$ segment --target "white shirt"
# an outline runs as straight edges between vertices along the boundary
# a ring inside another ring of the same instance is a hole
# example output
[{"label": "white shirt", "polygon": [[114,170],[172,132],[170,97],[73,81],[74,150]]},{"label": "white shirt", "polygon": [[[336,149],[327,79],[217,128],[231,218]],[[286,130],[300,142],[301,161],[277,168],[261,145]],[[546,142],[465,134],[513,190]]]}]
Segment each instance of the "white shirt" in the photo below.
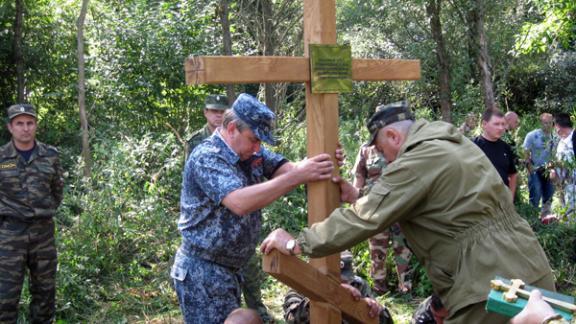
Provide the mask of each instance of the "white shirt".
[{"label": "white shirt", "polygon": [[[574,150],[572,142],[572,137],[574,133],[574,130],[572,130],[569,135],[564,138],[560,138],[557,147],[556,154],[556,158],[559,162],[563,162],[571,164],[575,163],[574,162]],[[567,172],[566,168],[558,168],[558,174],[563,180],[567,176]],[[576,175],[576,170],[573,170],[573,176]]]}]

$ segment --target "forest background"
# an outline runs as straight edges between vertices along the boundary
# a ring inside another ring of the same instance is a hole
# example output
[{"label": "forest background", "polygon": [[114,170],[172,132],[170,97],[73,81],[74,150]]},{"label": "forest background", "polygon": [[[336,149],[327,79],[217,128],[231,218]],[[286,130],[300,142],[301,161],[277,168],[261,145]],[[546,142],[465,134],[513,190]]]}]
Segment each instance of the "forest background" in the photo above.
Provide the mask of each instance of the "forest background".
[{"label": "forest background", "polygon": [[[169,266],[180,241],[176,226],[186,138],[203,124],[202,106],[206,94],[226,93],[232,98],[242,91],[257,95],[278,114],[277,133],[282,142],[275,150],[296,161],[306,156],[304,93],[302,84],[215,86],[185,86],[183,62],[190,55],[302,55],[302,0],[206,0],[182,1],[134,0],[3,0],[0,5],[0,104],[4,109],[15,102],[29,102],[37,106],[39,118],[38,139],[58,147],[66,172],[65,198],[57,214],[59,261],[57,302],[58,322],[98,322],[179,321],[178,305],[169,278]],[[359,146],[366,138],[365,121],[377,104],[407,99],[419,117],[445,120],[459,125],[468,112],[479,114],[489,106],[518,112],[523,120],[517,135],[519,143],[530,129],[538,127],[537,116],[542,112],[576,111],[576,3],[572,0],[337,0],[338,43],[351,43],[354,57],[421,59],[422,77],[419,81],[401,82],[354,83],[353,93],[340,96],[340,134],[348,159],[342,171],[348,175]],[[561,291],[574,295],[576,283],[575,227],[564,222],[544,227],[537,222],[537,212],[528,205],[525,181],[516,208],[531,222],[549,256]],[[295,233],[306,224],[306,200],[302,186],[264,210],[264,234],[281,225]],[[424,271],[414,261],[416,288],[411,298],[390,294],[379,299],[389,305],[399,322],[406,322],[417,301],[432,292]],[[280,320],[280,304],[285,287],[269,278],[264,285],[265,301]],[[366,243],[353,249],[359,272],[365,276],[370,263]],[[2,144],[10,139],[4,126],[0,132]],[[27,304],[30,296],[25,292],[21,303]]]}]

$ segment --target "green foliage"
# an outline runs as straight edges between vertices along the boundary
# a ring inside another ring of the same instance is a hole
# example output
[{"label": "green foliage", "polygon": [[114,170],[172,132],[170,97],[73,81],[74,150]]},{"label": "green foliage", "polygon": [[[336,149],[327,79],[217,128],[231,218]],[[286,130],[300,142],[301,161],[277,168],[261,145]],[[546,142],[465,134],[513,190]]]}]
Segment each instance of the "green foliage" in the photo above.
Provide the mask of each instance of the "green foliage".
[{"label": "green foliage", "polygon": [[515,50],[519,54],[543,53],[551,49],[561,48],[566,50],[570,49],[574,50],[576,39],[575,35],[576,27],[575,19],[576,11],[576,3],[571,0],[534,0],[530,2],[529,14],[531,12],[531,19],[523,24],[521,33],[517,37]]},{"label": "green foliage", "polygon": [[116,141],[101,141],[95,145],[93,153],[96,161],[91,178],[85,181],[81,177],[81,171],[78,167],[68,178],[65,198],[57,217],[60,229],[58,233],[59,266],[58,277],[58,317],[70,321],[92,321],[96,319],[126,319],[128,315],[143,315],[164,312],[177,307],[168,274],[172,256],[178,247],[179,237],[176,227],[183,154],[173,135],[145,136],[140,139],[125,137]]},{"label": "green foliage", "polygon": [[[195,113],[198,107],[202,107],[204,95],[214,89],[210,87],[189,87],[185,84],[183,66],[184,59],[193,53],[214,54],[214,44],[202,26],[209,22],[209,17],[199,13],[195,5],[184,5],[177,1],[158,2],[152,5],[137,0],[132,3],[100,4],[99,13],[89,26],[91,43],[90,48],[94,54],[88,65],[92,72],[88,82],[91,99],[98,108],[91,111],[92,116],[91,120],[98,127],[110,124],[128,129],[131,133],[142,134],[151,131],[165,131],[168,123],[181,133],[189,127],[196,128],[202,123],[200,114]],[[107,33],[101,33],[101,28],[106,29]]]}]

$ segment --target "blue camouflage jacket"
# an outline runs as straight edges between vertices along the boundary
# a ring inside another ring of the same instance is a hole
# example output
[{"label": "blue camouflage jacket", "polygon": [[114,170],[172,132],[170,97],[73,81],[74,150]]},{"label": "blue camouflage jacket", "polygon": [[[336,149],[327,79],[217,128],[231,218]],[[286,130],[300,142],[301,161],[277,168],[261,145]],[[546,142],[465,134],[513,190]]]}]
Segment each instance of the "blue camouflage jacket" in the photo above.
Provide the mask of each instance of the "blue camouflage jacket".
[{"label": "blue camouflage jacket", "polygon": [[227,144],[221,136],[218,129],[213,135],[196,147],[188,159],[185,166],[181,196],[181,212],[178,224],[182,237],[181,250],[188,254],[228,267],[237,269],[246,263],[254,252],[259,239],[261,224],[261,214],[259,210],[243,216],[236,215],[222,204],[222,200],[230,193],[241,188],[262,182],[267,178],[271,178],[275,171],[287,161],[283,156],[269,151],[262,147],[260,152],[247,161],[240,161],[238,156]]}]

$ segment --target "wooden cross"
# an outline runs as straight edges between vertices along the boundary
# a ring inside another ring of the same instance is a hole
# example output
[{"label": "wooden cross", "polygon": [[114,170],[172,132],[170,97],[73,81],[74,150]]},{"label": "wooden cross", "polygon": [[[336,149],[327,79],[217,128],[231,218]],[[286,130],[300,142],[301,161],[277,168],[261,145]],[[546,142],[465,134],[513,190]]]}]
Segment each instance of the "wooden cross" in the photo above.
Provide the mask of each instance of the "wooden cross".
[{"label": "wooden cross", "polygon": [[508,302],[516,302],[518,296],[516,295],[519,289],[520,289],[526,284],[520,279],[513,279],[511,280],[512,284],[506,292],[503,297]]},{"label": "wooden cross", "polygon": [[[315,94],[311,92],[309,53],[309,44],[336,44],[336,9],[335,0],[304,0],[304,57],[283,57],[279,56],[245,57],[216,56],[212,57],[190,57],[185,63],[186,80],[188,84],[217,84],[283,82],[298,82],[305,83],[306,92],[307,144],[307,152],[309,157],[322,153],[333,154],[337,148],[338,138],[338,94]],[[420,65],[418,60],[388,60],[354,59],[352,63],[352,79],[358,81],[411,80],[420,79]],[[330,181],[308,184],[308,220],[310,225],[323,219],[339,206],[339,188]],[[349,314],[349,308],[329,298],[324,294],[307,294],[312,299],[310,323],[341,323],[340,311],[355,318],[360,322],[366,322],[364,317],[357,317],[357,314]],[[310,263],[319,273],[336,283],[340,281],[339,269],[340,255],[334,255],[324,258],[311,259]],[[269,256],[264,258],[264,269],[273,269],[267,265],[285,258],[295,259],[294,257],[276,255],[276,260]],[[305,266],[301,266],[299,278],[314,272]],[[293,281],[287,280],[289,285],[302,287],[297,278]],[[280,280],[286,280],[285,276],[273,274]],[[320,289],[329,287],[314,285]],[[276,267],[277,271],[282,271],[282,267]]]}]

